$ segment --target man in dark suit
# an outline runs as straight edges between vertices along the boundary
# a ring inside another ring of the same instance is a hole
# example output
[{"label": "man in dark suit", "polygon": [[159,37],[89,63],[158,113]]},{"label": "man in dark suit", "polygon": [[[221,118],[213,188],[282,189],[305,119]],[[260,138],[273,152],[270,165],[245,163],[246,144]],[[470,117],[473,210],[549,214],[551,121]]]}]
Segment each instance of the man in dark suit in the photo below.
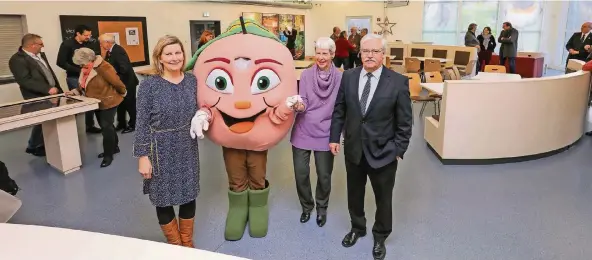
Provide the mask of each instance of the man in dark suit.
[{"label": "man in dark suit", "polygon": [[[113,36],[109,34],[104,34],[99,37],[101,48],[106,51],[105,60],[111,64],[115,69],[121,81],[125,84],[129,94],[125,97],[123,102],[117,107],[117,118],[118,124],[115,130],[123,130],[122,134],[133,132],[135,130],[136,114],[136,88],[139,83],[139,81],[136,75],[130,60],[124,48],[114,42],[115,40]],[[126,111],[129,116],[129,122],[126,122]]]},{"label": "man in dark suit", "polygon": [[344,247],[354,246],[358,238],[366,235],[366,220],[364,210],[364,202],[365,188],[368,176],[372,185],[376,200],[375,224],[372,230],[374,238],[373,259],[384,259],[386,254],[385,241],[392,230],[392,197],[398,161],[402,159],[408,147],[412,131],[412,113],[408,78],[384,67],[382,63],[387,41],[377,34],[368,34],[361,41],[361,52],[362,66],[344,72],[336,100],[330,130],[330,149],[335,156],[340,150],[339,140],[343,129],[345,161],[347,174],[348,205],[352,226],[351,230],[341,242]]},{"label": "man in dark suit", "polygon": [[[24,99],[30,99],[63,93],[56,76],[49,63],[45,54],[41,51],[44,46],[42,39],[39,35],[33,34],[27,34],[22,37],[21,46],[17,52],[9,59],[9,67],[19,87]],[[45,156],[45,151],[42,127],[40,124],[33,127],[29,140],[26,152],[36,156]]]},{"label": "man in dark suit", "polygon": [[516,73],[515,59],[517,55],[519,33],[517,29],[513,28],[511,22],[504,22],[502,26],[503,30],[500,34],[497,41],[501,44],[499,57],[500,59],[500,65],[505,65],[506,58],[508,60],[510,68],[510,73]]},{"label": "man in dark suit", "polygon": [[[569,53],[567,59],[575,59],[583,61],[586,61],[587,57],[591,54],[590,48],[592,44],[592,36],[590,33],[592,23],[587,22],[581,25],[581,32],[574,33],[568,41],[566,45],[566,49],[567,49]],[[567,60],[565,65],[567,66]]]}]

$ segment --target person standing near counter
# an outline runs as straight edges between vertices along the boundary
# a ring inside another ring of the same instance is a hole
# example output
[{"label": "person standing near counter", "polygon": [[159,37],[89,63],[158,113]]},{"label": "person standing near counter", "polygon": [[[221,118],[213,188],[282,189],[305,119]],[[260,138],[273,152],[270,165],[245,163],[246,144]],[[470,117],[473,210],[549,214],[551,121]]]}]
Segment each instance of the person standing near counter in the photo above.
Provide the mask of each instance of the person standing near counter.
[{"label": "person standing near counter", "polygon": [[[122,134],[133,132],[135,130],[136,114],[136,88],[139,82],[127,53],[125,49],[119,45],[115,43],[115,40],[113,36],[109,34],[104,34],[99,37],[101,49],[105,50],[105,61],[109,62],[115,69],[120,80],[124,83],[129,94],[124,99],[117,109],[117,120],[118,122],[116,130],[122,130]],[[127,114],[129,114],[129,121],[126,120]]]},{"label": "person standing near counter", "polygon": [[517,29],[513,28],[511,22],[504,22],[502,27],[503,29],[498,38],[498,42],[501,44],[499,56],[500,61],[500,65],[505,65],[506,58],[508,60],[510,68],[510,73],[516,73],[515,59],[517,55],[519,33]]},{"label": "person standing near counter", "polygon": [[483,71],[485,66],[489,64],[493,53],[496,47],[496,42],[495,38],[491,33],[491,29],[492,28],[485,26],[481,35],[477,36],[480,45],[480,49],[478,53],[479,61],[482,67],[478,68],[481,71]]},{"label": "person standing near counter", "polygon": [[[66,72],[66,81],[69,90],[73,90],[77,88],[81,71],[81,67],[73,63],[74,50],[85,47],[89,48],[91,47],[89,41],[92,35],[92,31],[88,26],[82,25],[78,25],[75,29],[75,37],[66,40],[60,45],[57,57],[57,61],[56,65],[65,70]],[[97,111],[87,111],[85,115],[86,133],[101,133],[101,129],[96,127],[95,126],[94,115],[100,121]]]},{"label": "person standing near counter", "polygon": [[[24,99],[30,99],[63,93],[56,76],[49,63],[44,52],[41,51],[44,46],[41,36],[34,34],[27,34],[22,37],[21,46],[17,52],[9,59],[9,68],[19,86],[22,95]],[[32,129],[26,152],[35,156],[46,156],[44,144],[44,139],[41,125],[35,125]]]},{"label": "person standing near counter", "polygon": [[[465,46],[470,47],[474,47],[477,49],[478,53],[481,49],[480,43],[475,34],[477,29],[477,24],[473,23],[472,22],[469,26],[467,31],[465,35]],[[476,66],[475,71],[477,75],[480,68],[480,60],[478,59],[476,63]]]},{"label": "person standing near counter", "polygon": [[[196,199],[200,190],[199,181],[200,168],[198,142],[190,137],[191,120],[198,110],[197,98],[197,79],[193,74],[183,72],[185,65],[185,52],[181,41],[176,36],[164,36],[157,42],[152,55],[152,63],[157,74],[146,79],[140,84],[137,100],[138,111],[133,149],[133,156],[139,159],[139,171],[144,178],[143,192],[148,195],[156,210],[158,221],[169,244],[193,247],[193,236]],[[173,206],[179,205],[178,222]]]},{"label": "person standing near counter", "polygon": [[569,53],[567,58],[566,67],[569,59],[575,59],[583,61],[586,61],[587,57],[591,54],[592,36],[590,33],[592,23],[587,22],[582,24],[581,28],[581,32],[574,33],[567,42],[566,47]]}]

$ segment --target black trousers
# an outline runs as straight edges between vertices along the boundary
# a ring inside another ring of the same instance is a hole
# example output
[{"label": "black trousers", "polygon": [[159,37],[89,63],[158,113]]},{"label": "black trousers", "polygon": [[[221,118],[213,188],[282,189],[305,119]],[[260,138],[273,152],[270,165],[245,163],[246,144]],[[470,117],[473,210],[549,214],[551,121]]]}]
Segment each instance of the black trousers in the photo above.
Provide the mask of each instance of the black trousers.
[{"label": "black trousers", "polygon": [[[135,128],[136,118],[136,87],[128,88],[128,93],[121,104],[118,106],[117,113],[117,118],[118,126],[123,127],[127,126]],[[126,119],[126,112],[129,117],[129,123]]]},{"label": "black trousers", "polygon": [[500,54],[500,58],[499,56],[500,61],[500,65],[504,65],[505,67],[505,61],[507,58],[509,62],[510,72],[510,73],[514,73],[516,72],[515,57],[505,57]]},{"label": "black trousers", "polygon": [[315,201],[313,201],[310,179],[310,159],[311,151],[297,148],[293,146],[292,148],[293,154],[293,160],[295,177],[297,193],[303,210],[303,212],[310,212],[314,209],[316,200],[317,214],[326,214],[331,190],[331,177],[333,169],[334,157],[330,151],[314,151],[315,164],[317,175],[317,180]]},{"label": "black trousers", "polygon": [[359,53],[354,52],[350,52],[349,55],[349,64],[351,68],[355,68],[356,67],[361,66],[361,60],[359,56]]},{"label": "black trousers", "polygon": [[98,112],[99,124],[101,128],[101,132],[103,137],[103,142],[104,156],[107,157],[111,156],[112,157],[115,152],[115,150],[118,145],[118,137],[114,125],[115,114],[117,110],[117,106],[112,108],[103,110],[97,110]]},{"label": "black trousers", "polygon": [[334,64],[337,68],[341,67],[343,64],[343,69],[346,70],[351,68],[350,64],[349,63],[349,57],[335,57],[333,60]]},{"label": "black trousers", "polygon": [[391,163],[378,169],[371,168],[364,156],[362,156],[359,165],[345,160],[347,175],[347,183],[348,205],[352,226],[352,231],[359,232],[366,232],[366,221],[364,209],[364,205],[365,189],[368,176],[374,192],[376,206],[375,221],[372,231],[375,239],[381,239],[385,240],[390,234],[392,230],[392,198],[397,166],[397,160]]},{"label": "black trousers", "polygon": [[[172,206],[166,207],[156,207],[157,217],[160,225],[165,225],[171,222],[175,217],[175,212]],[[179,218],[184,219],[190,219],[195,216],[196,204],[195,200],[182,205],[180,205],[179,210]]]}]

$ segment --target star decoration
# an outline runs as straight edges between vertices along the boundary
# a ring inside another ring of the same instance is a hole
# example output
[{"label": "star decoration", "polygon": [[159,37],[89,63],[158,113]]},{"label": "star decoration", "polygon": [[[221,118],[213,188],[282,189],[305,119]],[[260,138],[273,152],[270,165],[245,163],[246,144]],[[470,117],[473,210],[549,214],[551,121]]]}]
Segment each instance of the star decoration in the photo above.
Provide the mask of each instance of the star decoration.
[{"label": "star decoration", "polygon": [[392,27],[396,25],[396,23],[390,23],[387,16],[384,20],[382,23],[377,23],[381,28],[381,34],[386,35],[384,34],[388,34],[387,33],[392,35]]}]

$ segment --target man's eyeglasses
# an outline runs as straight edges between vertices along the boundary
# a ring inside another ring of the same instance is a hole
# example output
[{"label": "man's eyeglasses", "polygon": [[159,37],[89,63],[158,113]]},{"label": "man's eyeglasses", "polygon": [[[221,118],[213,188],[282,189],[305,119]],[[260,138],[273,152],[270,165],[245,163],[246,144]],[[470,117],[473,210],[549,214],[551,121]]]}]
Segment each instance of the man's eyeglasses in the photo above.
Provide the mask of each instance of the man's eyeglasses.
[{"label": "man's eyeglasses", "polygon": [[383,53],[383,50],[379,49],[374,49],[370,50],[366,49],[362,49],[361,52],[364,55],[371,55],[369,54],[377,55]]}]

